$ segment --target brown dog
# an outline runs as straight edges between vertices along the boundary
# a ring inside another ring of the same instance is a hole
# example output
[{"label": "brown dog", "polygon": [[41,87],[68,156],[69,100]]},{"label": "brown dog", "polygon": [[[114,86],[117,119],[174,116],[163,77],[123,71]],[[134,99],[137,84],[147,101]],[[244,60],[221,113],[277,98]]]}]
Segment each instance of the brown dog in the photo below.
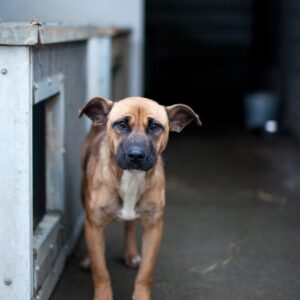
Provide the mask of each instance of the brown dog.
[{"label": "brown dog", "polygon": [[[198,115],[188,106],[181,104],[165,107],[152,100],[134,97],[115,102],[99,97],[91,99],[80,111],[79,117],[85,114],[93,121],[93,125],[83,147],[83,174],[82,195],[86,212],[85,231],[95,290],[94,300],[112,300],[112,293],[109,276],[106,266],[104,255],[105,242],[104,237],[105,226],[115,220],[125,221],[125,263],[130,267],[140,267],[136,280],[133,296],[133,300],[151,300],[151,286],[154,268],[163,228],[163,212],[165,204],[165,182],[163,165],[161,155],[167,144],[169,131],[179,132],[193,120],[199,125],[201,125]],[[143,227],[142,246],[142,259],[138,253],[135,238],[135,220],[140,220]]]}]

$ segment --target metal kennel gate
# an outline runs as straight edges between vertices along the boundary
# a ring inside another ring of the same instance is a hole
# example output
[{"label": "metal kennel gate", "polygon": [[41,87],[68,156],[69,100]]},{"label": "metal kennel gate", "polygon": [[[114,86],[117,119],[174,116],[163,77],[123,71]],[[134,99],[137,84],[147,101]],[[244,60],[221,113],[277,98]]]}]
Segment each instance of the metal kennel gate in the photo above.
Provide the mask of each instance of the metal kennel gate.
[{"label": "metal kennel gate", "polygon": [[0,206],[0,298],[9,300],[48,299],[51,292],[63,268],[65,260],[73,246],[82,227],[83,213],[80,201],[80,149],[86,131],[84,124],[77,119],[78,108],[84,103],[86,96],[86,62],[87,40],[94,31],[87,27],[80,27],[31,24],[0,24],[0,117],[1,121],[0,136],[1,197]]}]

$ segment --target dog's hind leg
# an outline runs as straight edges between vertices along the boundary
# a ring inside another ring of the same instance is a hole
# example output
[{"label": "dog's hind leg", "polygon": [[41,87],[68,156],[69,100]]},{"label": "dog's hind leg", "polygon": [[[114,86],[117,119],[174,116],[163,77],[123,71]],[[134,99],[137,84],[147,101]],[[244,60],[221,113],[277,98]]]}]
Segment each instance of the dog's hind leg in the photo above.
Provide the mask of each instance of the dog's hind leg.
[{"label": "dog's hind leg", "polygon": [[125,223],[125,238],[124,257],[125,265],[131,268],[138,268],[140,264],[141,258],[138,252],[136,240],[136,225],[135,221],[129,221]]}]

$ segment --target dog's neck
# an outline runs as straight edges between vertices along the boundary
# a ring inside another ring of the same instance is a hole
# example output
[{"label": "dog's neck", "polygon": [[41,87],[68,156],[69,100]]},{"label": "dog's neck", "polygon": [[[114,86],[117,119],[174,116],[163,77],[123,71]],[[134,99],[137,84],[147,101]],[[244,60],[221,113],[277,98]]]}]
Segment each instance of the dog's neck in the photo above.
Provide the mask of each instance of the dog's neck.
[{"label": "dog's neck", "polygon": [[135,208],[137,203],[140,199],[145,189],[146,183],[146,175],[144,171],[132,170],[125,170],[122,174],[119,187],[119,193],[122,203],[122,207],[119,213],[119,218],[128,221],[133,220],[139,217],[136,212]]}]

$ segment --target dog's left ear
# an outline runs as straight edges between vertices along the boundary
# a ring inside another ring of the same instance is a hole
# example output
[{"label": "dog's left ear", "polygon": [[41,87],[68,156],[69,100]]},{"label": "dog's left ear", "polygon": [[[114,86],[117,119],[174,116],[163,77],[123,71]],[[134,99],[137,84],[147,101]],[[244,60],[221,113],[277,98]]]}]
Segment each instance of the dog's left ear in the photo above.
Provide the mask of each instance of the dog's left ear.
[{"label": "dog's left ear", "polygon": [[79,111],[79,119],[84,113],[88,117],[93,121],[93,125],[103,125],[105,124],[107,120],[107,116],[109,113],[113,105],[113,102],[103,97],[94,97],[85,104]]},{"label": "dog's left ear", "polygon": [[168,106],[166,107],[166,111],[169,119],[170,131],[181,132],[184,127],[190,123],[190,122],[195,121],[198,126],[201,126],[202,124],[200,120],[198,115],[188,106],[183,104],[174,104],[176,105]]}]

